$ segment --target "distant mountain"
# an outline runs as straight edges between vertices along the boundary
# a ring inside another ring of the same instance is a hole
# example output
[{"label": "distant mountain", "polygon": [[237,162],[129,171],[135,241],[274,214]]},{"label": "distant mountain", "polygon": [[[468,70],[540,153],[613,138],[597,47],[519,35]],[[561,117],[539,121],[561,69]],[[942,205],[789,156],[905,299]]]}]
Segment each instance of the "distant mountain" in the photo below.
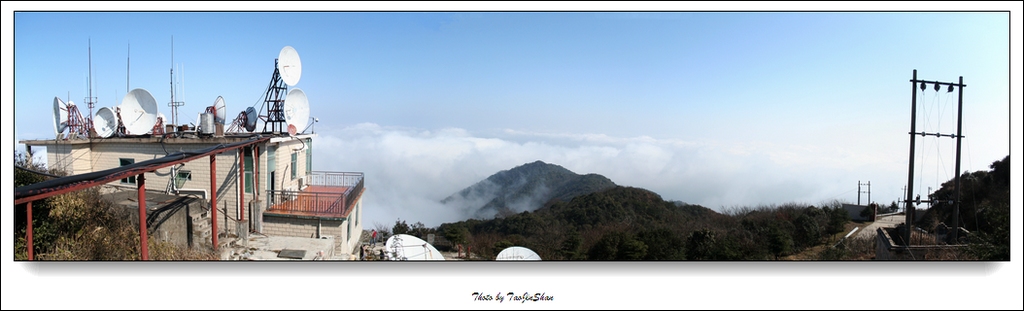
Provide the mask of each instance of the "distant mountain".
[{"label": "distant mountain", "polygon": [[519,213],[525,211],[533,211],[555,202],[566,202],[575,197],[612,188],[617,186],[606,177],[596,174],[579,175],[558,165],[537,161],[506,170],[501,171],[467,188],[444,199],[442,203],[461,210],[471,217],[478,219],[489,219],[501,214]]}]

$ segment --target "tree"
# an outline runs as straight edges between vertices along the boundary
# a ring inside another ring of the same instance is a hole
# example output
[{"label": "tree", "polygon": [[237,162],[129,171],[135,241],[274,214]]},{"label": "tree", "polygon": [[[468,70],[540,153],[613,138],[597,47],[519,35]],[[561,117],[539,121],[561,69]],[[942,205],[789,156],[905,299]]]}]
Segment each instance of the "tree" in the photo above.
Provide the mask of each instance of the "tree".
[{"label": "tree", "polygon": [[790,234],[786,231],[781,229],[777,226],[772,226],[768,229],[769,243],[769,249],[777,261],[782,256],[789,254],[792,250],[793,246],[793,242]]},{"label": "tree", "polygon": [[874,221],[875,211],[878,207],[877,204],[872,203],[862,209],[858,216],[860,216],[869,220],[870,221]]},{"label": "tree", "polygon": [[646,256],[648,248],[642,241],[636,240],[631,234],[616,231],[607,233],[589,250],[589,260],[641,260]]},{"label": "tree", "polygon": [[392,233],[396,235],[399,234],[408,234],[411,230],[409,225],[403,220],[396,220],[396,222],[392,229]]},{"label": "tree", "polygon": [[461,224],[447,226],[443,228],[443,234],[446,239],[451,242],[457,244],[467,244],[470,234],[469,230],[465,226]]},{"label": "tree", "polygon": [[562,259],[567,260],[587,260],[586,256],[580,251],[582,247],[582,239],[575,227],[570,227],[567,231],[565,239],[562,241],[561,246],[557,252]]},{"label": "tree", "polygon": [[714,256],[714,250],[716,239],[715,233],[705,228],[703,229],[691,232],[687,239],[687,243],[686,260],[712,260]]},{"label": "tree", "polygon": [[667,229],[645,230],[638,235],[638,239],[648,246],[647,252],[643,259],[646,260],[680,260],[685,259],[685,242],[680,236],[673,233]]},{"label": "tree", "polygon": [[820,243],[822,235],[822,229],[819,224],[819,222],[814,215],[820,215],[820,211],[813,207],[811,207],[795,219],[795,237],[794,241],[797,247],[803,248],[813,246]]},{"label": "tree", "polygon": [[832,207],[825,207],[824,210],[828,217],[828,222],[826,228],[826,232],[829,236],[829,241],[831,242],[834,235],[844,231],[846,223],[850,221],[849,214],[841,206],[834,203]]}]

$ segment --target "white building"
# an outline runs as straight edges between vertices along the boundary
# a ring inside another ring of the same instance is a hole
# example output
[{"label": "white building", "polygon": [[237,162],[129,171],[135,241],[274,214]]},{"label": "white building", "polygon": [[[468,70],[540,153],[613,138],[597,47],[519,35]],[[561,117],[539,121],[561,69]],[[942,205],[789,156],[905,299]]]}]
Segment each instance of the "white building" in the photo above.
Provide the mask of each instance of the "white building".
[{"label": "white building", "polygon": [[[215,156],[215,161],[203,159],[180,163],[145,175],[147,192],[155,191],[168,194],[199,196],[210,207],[210,198],[216,197],[218,244],[222,245],[237,237],[245,238],[251,231],[267,235],[318,238],[330,236],[335,240],[335,255],[351,254],[358,245],[363,226],[361,219],[362,211],[363,173],[314,172],[312,153],[314,134],[284,135],[264,134],[270,136],[269,140],[240,150],[221,153]],[[218,136],[207,136],[185,133],[181,135],[71,139],[29,140],[20,141],[26,145],[31,158],[32,147],[45,147],[50,168],[63,169],[70,175],[101,171],[166,156],[170,154],[206,149],[220,145],[242,142],[251,139],[253,134]],[[135,178],[131,177],[105,184],[101,192],[108,192],[120,189],[137,189]],[[212,238],[206,237],[206,243],[212,243]],[[215,183],[211,184],[211,173],[213,173]],[[244,179],[244,186],[238,181]]]}]

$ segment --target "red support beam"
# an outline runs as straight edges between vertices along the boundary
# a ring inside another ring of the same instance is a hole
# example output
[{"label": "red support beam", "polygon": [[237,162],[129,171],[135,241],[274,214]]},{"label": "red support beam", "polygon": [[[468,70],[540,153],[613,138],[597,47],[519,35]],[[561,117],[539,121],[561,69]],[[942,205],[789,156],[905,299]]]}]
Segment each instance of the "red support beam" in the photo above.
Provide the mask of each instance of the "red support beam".
[{"label": "red support beam", "polygon": [[[253,179],[253,190],[254,196],[253,201],[254,203],[259,201],[259,162],[259,152],[258,145],[253,145],[252,151],[253,153],[254,170]],[[254,217],[260,217],[255,215],[256,211],[258,211],[259,206],[254,206],[253,213],[249,216],[254,219]],[[250,227],[250,232],[256,232],[254,228]]]},{"label": "red support beam", "polygon": [[140,230],[141,258],[143,260],[148,260],[148,244],[146,216],[145,187],[145,174],[139,174],[137,178],[138,184],[138,190]]},{"label": "red support beam", "polygon": [[216,251],[218,248],[218,238],[217,215],[217,201],[216,194],[217,196],[216,177],[216,168],[215,163],[216,155],[210,155],[210,165],[211,199],[211,209],[212,231],[212,239],[213,249]]},{"label": "red support beam", "polygon": [[33,230],[33,222],[32,207],[32,203],[30,200],[27,204],[27,230],[26,234],[27,246],[27,253],[29,262],[34,260]]},{"label": "red support beam", "polygon": [[259,179],[259,152],[258,145],[253,146],[254,170],[254,182],[253,180],[254,185],[253,189],[254,193],[254,202],[259,200]]},{"label": "red support beam", "polygon": [[241,222],[245,221],[245,217],[244,190],[245,181],[244,160],[244,148],[238,148],[239,162],[239,170],[238,168],[239,176],[239,182],[238,186],[240,189],[239,194],[239,221]]}]

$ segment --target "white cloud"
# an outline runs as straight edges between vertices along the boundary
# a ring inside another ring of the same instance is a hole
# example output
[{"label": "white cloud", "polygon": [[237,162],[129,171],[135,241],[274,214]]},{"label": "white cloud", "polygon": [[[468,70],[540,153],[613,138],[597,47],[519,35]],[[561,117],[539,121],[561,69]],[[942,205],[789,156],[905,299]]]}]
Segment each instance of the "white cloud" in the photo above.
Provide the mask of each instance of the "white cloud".
[{"label": "white cloud", "polygon": [[[720,210],[725,207],[796,202],[815,204],[832,199],[856,201],[855,182],[873,177],[899,181],[906,171],[905,164],[877,159],[877,153],[839,145],[783,145],[765,142],[732,143],[714,142],[696,142],[648,137],[614,137],[602,134],[544,133],[505,130],[492,137],[485,137],[457,128],[426,130],[383,126],[366,123],[346,127],[321,129],[314,145],[314,170],[358,171],[366,173],[365,222],[392,225],[397,218],[412,223],[419,221],[430,227],[465,218],[466,212],[442,205],[439,201],[500,171],[538,160],[559,165],[579,174],[595,173],[603,175],[620,185],[644,188],[657,192],[666,200],[678,200]],[[875,186],[899,189],[900,185],[892,185],[876,182]],[[887,195],[875,201],[887,202],[899,195]],[[904,157],[889,154],[887,158]]]}]

